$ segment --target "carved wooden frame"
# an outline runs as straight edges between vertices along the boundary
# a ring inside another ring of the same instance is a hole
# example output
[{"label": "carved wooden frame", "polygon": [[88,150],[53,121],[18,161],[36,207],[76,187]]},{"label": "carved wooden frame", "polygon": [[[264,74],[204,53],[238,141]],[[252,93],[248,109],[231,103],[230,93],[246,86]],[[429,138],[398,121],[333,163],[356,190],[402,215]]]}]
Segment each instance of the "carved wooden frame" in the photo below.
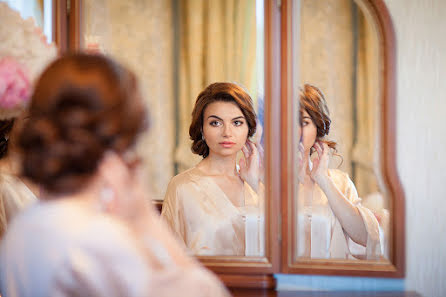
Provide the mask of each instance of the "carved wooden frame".
[{"label": "carved wooden frame", "polygon": [[382,148],[381,173],[391,198],[391,230],[397,230],[391,234],[392,238],[390,260],[388,264],[381,264],[371,261],[361,261],[329,260],[323,259],[294,261],[292,252],[294,243],[292,234],[296,233],[291,214],[296,178],[294,174],[294,145],[293,136],[297,135],[293,123],[297,123],[297,115],[291,112],[296,109],[293,102],[291,55],[292,45],[292,28],[291,23],[294,17],[291,12],[292,0],[283,0],[282,13],[282,53],[281,68],[282,74],[281,89],[286,90],[282,94],[282,103],[281,107],[282,121],[281,163],[283,164],[282,171],[282,223],[283,243],[281,253],[282,273],[342,275],[403,278],[405,271],[405,204],[404,193],[397,174],[396,157],[396,63],[395,55],[396,47],[395,33],[389,12],[383,0],[355,0],[370,15],[378,35],[379,45],[381,85],[379,100],[382,107],[382,122],[380,127]]}]

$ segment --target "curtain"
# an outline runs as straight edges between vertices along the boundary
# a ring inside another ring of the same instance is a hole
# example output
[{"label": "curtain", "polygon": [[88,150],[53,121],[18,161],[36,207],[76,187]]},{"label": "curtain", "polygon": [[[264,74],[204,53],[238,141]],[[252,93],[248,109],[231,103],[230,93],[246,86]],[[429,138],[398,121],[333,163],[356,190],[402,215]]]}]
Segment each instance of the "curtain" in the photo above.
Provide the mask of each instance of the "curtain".
[{"label": "curtain", "polygon": [[175,156],[179,172],[195,165],[202,158],[191,153],[191,142],[188,132],[191,119],[191,114],[197,95],[210,83],[221,81],[235,82],[243,86],[254,100],[257,94],[258,84],[256,66],[256,0],[178,0],[180,24],[179,74],[177,142]]}]

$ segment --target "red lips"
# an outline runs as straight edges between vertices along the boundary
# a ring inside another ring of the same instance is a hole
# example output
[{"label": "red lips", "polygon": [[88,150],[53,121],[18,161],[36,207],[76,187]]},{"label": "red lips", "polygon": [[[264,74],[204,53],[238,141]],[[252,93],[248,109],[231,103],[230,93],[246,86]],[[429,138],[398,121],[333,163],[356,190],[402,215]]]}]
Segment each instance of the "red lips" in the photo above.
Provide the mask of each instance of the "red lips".
[{"label": "red lips", "polygon": [[236,144],[234,142],[226,141],[224,142],[220,142],[219,144],[224,147],[226,148],[230,148]]}]

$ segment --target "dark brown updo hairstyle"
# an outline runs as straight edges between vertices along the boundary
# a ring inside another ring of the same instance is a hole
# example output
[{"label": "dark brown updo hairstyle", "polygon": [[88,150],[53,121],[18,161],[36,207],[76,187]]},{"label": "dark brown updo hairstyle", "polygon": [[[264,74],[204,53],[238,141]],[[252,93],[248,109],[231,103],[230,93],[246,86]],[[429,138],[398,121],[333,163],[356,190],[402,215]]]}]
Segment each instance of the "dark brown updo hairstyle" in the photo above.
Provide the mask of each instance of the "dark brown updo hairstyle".
[{"label": "dark brown updo hairstyle", "polygon": [[9,146],[9,134],[11,131],[14,125],[14,119],[8,119],[6,120],[1,120],[0,123],[0,159],[4,158],[7,154]]},{"label": "dark brown updo hairstyle", "polygon": [[300,95],[300,107],[299,111],[300,125],[302,126],[303,113],[304,109],[310,116],[317,129],[317,140],[321,141],[325,143],[336,152],[336,142],[324,139],[329,133],[331,124],[331,121],[327,103],[324,95],[320,89],[314,86],[309,84],[305,84],[301,90]]},{"label": "dark brown updo hairstyle", "polygon": [[218,82],[209,85],[199,94],[196,100],[194,108],[192,112],[192,121],[189,130],[189,134],[192,141],[192,152],[202,156],[205,158],[209,155],[209,148],[203,138],[202,132],[204,112],[207,106],[212,103],[219,101],[235,103],[240,109],[246,119],[249,128],[248,137],[250,137],[256,132],[256,116],[251,97],[248,94],[243,88],[234,83],[222,82]]},{"label": "dark brown updo hairstyle", "polygon": [[134,144],[138,135],[146,126],[146,114],[134,74],[109,58],[99,55],[78,53],[61,57],[51,64],[42,74],[35,87],[29,112],[31,116],[21,131],[18,143],[23,153],[23,175],[53,193],[69,193],[82,189],[94,174],[105,152],[111,150],[121,154]]}]

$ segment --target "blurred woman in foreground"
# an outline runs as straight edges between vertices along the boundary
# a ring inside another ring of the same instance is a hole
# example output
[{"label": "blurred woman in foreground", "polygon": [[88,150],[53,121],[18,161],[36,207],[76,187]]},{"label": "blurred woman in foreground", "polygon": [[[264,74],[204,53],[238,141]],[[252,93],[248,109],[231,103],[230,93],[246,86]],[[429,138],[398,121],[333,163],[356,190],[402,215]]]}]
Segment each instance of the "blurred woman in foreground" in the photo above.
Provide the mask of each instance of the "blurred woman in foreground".
[{"label": "blurred woman in foreground", "polygon": [[42,200],[15,218],[2,243],[0,258],[0,292],[8,296],[226,296],[226,291],[214,277],[193,260],[187,257],[160,220],[147,197],[134,148],[138,136],[145,128],[146,116],[135,77],[132,73],[108,58],[98,55],[76,54],[59,58],[45,70],[35,88],[30,109],[30,119],[20,134],[19,144],[24,153],[23,175],[43,187]]}]

